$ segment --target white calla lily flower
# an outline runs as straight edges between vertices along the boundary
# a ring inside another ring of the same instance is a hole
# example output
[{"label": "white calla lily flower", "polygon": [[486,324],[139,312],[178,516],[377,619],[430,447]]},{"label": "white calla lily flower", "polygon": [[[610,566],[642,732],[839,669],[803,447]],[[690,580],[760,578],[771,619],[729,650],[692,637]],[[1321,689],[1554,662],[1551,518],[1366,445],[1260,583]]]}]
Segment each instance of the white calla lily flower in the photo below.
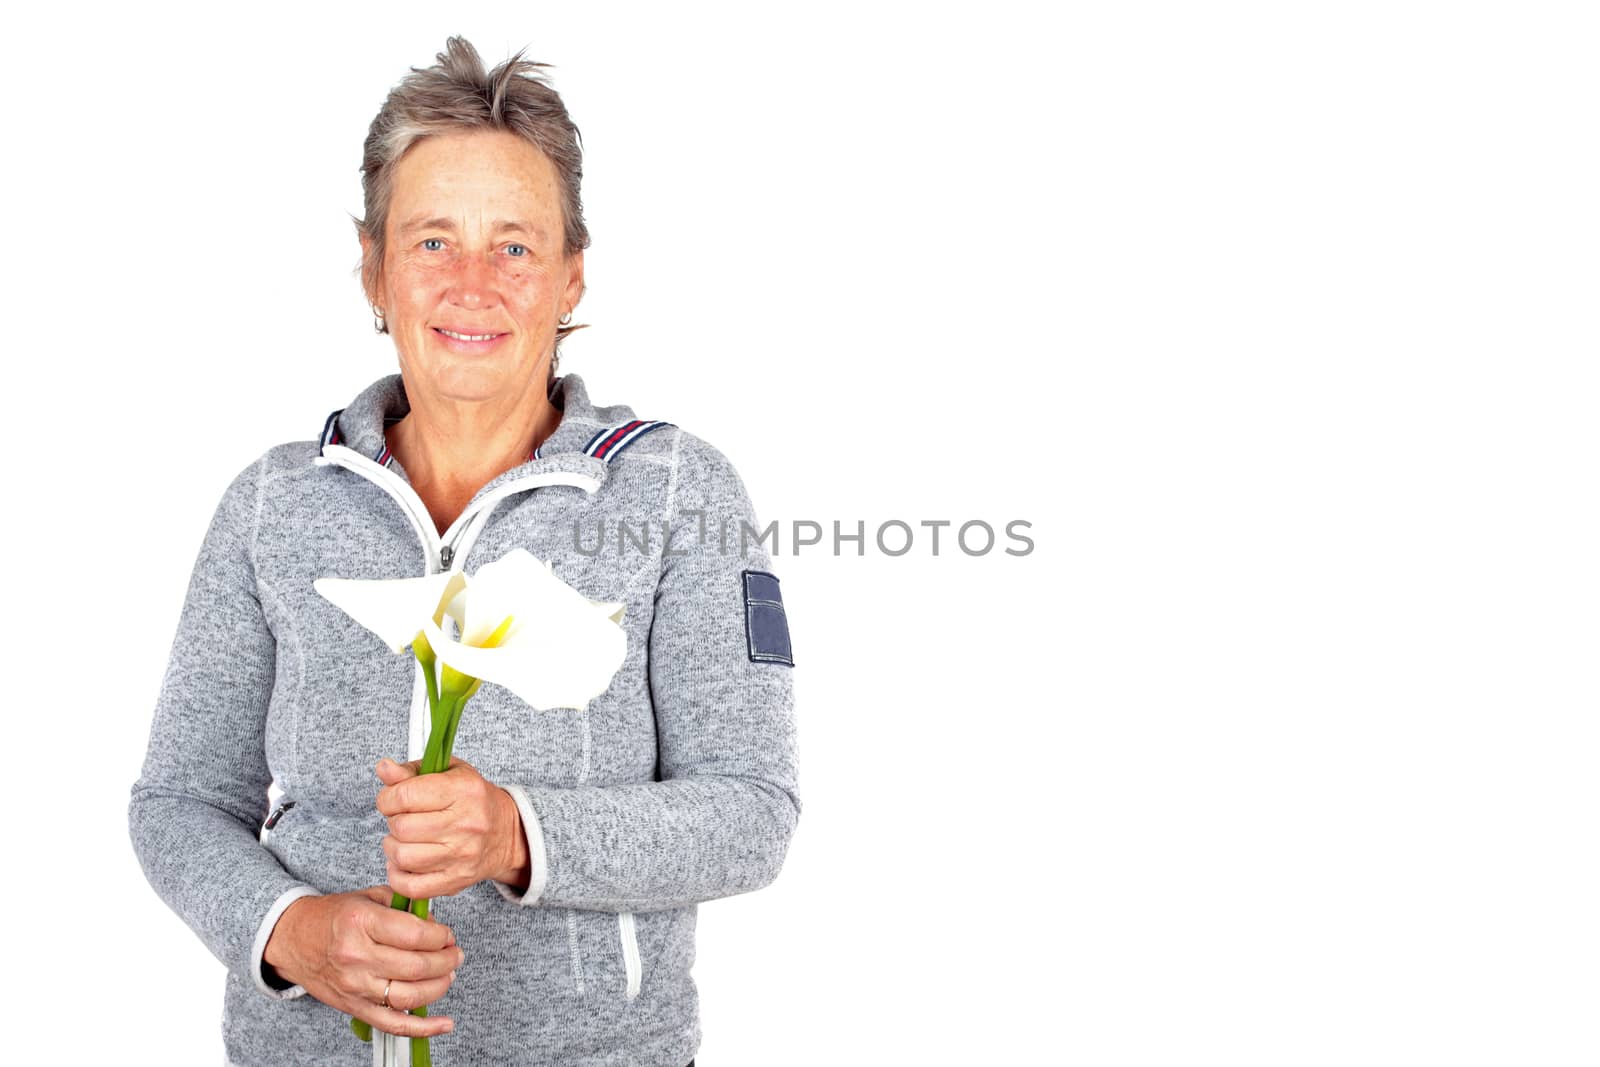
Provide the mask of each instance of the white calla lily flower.
[{"label": "white calla lily flower", "polygon": [[[466,676],[504,686],[535,709],[582,707],[605,690],[626,656],[626,635],[621,626],[624,604],[591,600],[554,574],[554,568],[520,547],[481,567],[474,575],[452,572],[414,578],[379,580],[318,578],[314,589],[398,653],[422,635],[439,662]],[[440,626],[446,616],[457,624],[460,640],[446,634]],[[496,643],[490,639],[509,617],[510,626]]]}]

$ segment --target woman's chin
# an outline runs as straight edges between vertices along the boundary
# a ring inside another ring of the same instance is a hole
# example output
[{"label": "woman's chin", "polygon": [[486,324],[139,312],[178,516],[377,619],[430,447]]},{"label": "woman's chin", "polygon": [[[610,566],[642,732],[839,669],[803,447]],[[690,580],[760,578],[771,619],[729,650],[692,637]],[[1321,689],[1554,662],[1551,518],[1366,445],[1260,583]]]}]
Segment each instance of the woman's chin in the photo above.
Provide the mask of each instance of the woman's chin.
[{"label": "woman's chin", "polygon": [[[523,392],[528,375],[519,371],[520,365],[508,359],[456,359],[432,361],[422,371],[419,384],[440,398],[466,402],[490,400]],[[407,374],[408,389],[414,375]]]}]

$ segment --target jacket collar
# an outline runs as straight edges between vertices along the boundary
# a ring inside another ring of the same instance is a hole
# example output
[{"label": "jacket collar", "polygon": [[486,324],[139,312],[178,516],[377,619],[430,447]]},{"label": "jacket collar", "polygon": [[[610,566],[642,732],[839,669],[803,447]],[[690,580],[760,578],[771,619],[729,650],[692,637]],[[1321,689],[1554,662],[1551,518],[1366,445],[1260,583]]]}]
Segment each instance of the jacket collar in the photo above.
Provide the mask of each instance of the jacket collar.
[{"label": "jacket collar", "polygon": [[[549,397],[563,415],[554,432],[521,464],[497,476],[480,490],[480,495],[516,478],[556,471],[568,471],[588,475],[601,482],[605,481],[607,463],[585,452],[597,434],[608,426],[635,418],[631,409],[620,404],[597,410],[590,400],[580,375],[568,372],[553,381]],[[411,411],[401,374],[395,373],[378,379],[356,396],[347,406],[330,414],[325,420],[317,456],[321,457],[329,445],[343,445],[392,470],[409,484],[409,479],[388,448],[384,431]]]}]

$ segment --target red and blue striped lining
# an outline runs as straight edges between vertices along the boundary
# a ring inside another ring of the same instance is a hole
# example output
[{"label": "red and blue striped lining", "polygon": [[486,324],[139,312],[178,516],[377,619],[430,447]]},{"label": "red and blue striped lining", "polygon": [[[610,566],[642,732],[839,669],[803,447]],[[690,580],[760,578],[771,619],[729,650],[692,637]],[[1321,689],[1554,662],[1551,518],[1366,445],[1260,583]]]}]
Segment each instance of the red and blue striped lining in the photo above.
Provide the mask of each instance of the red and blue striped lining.
[{"label": "red and blue striped lining", "polygon": [[600,430],[589,440],[584,449],[585,454],[601,459],[609,463],[624,449],[649,432],[672,424],[658,420],[636,420]]},{"label": "red and blue striped lining", "polygon": [[328,446],[342,443],[342,438],[338,429],[337,420],[343,409],[339,409],[331,413],[326,420],[320,439],[319,453]]}]

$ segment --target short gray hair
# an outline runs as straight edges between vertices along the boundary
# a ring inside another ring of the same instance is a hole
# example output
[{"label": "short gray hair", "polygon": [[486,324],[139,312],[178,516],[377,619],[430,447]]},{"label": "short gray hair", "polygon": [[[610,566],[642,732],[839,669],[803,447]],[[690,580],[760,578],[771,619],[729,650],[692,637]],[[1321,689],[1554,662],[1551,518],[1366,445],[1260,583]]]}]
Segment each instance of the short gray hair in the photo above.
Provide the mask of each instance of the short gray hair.
[{"label": "short gray hair", "polygon": [[[365,219],[353,219],[360,235],[371,245],[359,268],[365,291],[374,292],[386,249],[385,235],[396,165],[411,146],[429,135],[479,130],[498,130],[517,134],[544,154],[554,166],[561,189],[565,255],[570,256],[590,246],[589,234],[583,218],[581,196],[582,162],[581,136],[561,98],[538,71],[550,65],[522,59],[522,50],[487,72],[478,52],[464,37],[451,36],[431,68],[416,68],[392,89],[371,125],[365,142],[362,167]],[[556,329],[557,346],[567,334],[583,326],[573,325]],[[388,333],[386,324],[380,324],[379,332]]]}]

